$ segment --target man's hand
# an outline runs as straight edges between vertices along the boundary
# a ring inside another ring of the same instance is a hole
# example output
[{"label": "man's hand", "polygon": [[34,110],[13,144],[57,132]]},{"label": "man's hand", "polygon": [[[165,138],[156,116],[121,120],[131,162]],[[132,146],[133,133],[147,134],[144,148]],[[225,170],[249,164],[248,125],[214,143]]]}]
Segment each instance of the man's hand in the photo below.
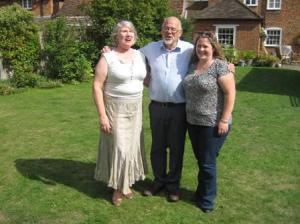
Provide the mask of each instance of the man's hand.
[{"label": "man's hand", "polygon": [[108,46],[104,46],[101,50],[102,55],[103,53],[107,53],[111,51],[111,48]]},{"label": "man's hand", "polygon": [[228,66],[228,70],[233,74],[235,74],[235,65],[231,63],[229,63]]}]

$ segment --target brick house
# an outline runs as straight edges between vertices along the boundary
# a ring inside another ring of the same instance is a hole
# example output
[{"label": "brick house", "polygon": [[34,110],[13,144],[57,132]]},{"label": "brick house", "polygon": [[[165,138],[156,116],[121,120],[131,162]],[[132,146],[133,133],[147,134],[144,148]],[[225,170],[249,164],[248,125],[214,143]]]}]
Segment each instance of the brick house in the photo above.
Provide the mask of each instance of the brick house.
[{"label": "brick house", "polygon": [[[283,45],[291,45],[294,52],[294,59],[300,61],[300,0],[171,0],[171,4],[174,9],[184,17],[192,18],[195,22],[194,27],[194,34],[200,31],[211,31],[215,32],[220,43],[232,45],[238,49],[243,50],[251,50],[258,52],[263,49],[262,44],[269,53],[278,55],[279,48]],[[261,28],[263,28],[267,34],[267,38],[262,42],[260,36]]]},{"label": "brick house", "polygon": [[34,15],[38,18],[50,18],[58,12],[62,6],[64,2],[64,0],[1,0],[0,3],[0,7],[8,5],[15,3],[19,4],[24,8],[33,12]]},{"label": "brick house", "polygon": [[84,14],[82,10],[81,5],[87,3],[92,0],[0,0],[0,7],[8,5],[15,3],[19,4],[24,8],[28,10],[32,11],[36,18],[52,18],[58,16],[64,16],[72,18],[80,17],[84,16]]}]

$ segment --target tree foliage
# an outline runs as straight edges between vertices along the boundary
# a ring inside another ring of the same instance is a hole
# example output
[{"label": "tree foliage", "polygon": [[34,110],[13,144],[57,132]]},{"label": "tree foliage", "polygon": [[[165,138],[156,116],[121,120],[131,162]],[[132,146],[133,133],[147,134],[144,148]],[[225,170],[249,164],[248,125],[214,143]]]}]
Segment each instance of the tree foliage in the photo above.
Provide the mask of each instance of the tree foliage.
[{"label": "tree foliage", "polygon": [[32,82],[33,73],[36,72],[39,67],[40,47],[38,34],[38,30],[37,26],[33,22],[33,15],[16,4],[5,7],[0,8],[0,54],[3,59],[4,66],[13,72],[13,77],[12,79],[13,83],[20,87],[29,85],[33,85]]},{"label": "tree foliage", "polygon": [[94,35],[99,47],[101,47],[107,44],[111,44],[110,36],[113,28],[119,20],[129,20],[133,22],[138,32],[139,38],[136,44],[137,47],[140,47],[151,41],[156,40],[160,38],[160,28],[163,21],[164,17],[176,14],[169,9],[169,0],[97,0],[93,0],[89,12],[94,28]]},{"label": "tree foliage", "polygon": [[91,63],[87,60],[81,49],[80,41],[77,39],[76,32],[71,27],[67,25],[67,20],[62,17],[48,22],[45,27],[43,33],[43,37],[44,47],[43,52],[44,70],[43,68],[44,73],[48,78],[61,80],[66,83],[69,83],[75,81],[83,81],[87,79],[92,73]]}]

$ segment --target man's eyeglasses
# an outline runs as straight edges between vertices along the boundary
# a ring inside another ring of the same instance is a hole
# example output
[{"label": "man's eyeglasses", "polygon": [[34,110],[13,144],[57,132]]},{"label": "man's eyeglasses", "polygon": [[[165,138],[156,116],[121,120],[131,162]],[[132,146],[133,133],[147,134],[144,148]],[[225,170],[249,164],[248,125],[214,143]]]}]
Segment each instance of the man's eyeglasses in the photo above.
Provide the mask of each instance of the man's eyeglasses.
[{"label": "man's eyeglasses", "polygon": [[197,33],[199,37],[214,38],[215,36],[216,35],[212,32],[204,31],[203,32],[199,32]]},{"label": "man's eyeglasses", "polygon": [[181,30],[178,30],[178,29],[171,27],[164,27],[161,29],[165,32],[169,32],[169,31],[173,34],[175,34]]}]

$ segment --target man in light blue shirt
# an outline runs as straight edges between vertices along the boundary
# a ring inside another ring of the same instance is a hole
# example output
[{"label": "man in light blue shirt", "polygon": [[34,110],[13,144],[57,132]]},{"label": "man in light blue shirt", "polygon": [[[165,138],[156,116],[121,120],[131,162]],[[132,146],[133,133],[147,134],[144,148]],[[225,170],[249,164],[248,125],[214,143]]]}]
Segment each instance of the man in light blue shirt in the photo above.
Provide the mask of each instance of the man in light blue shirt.
[{"label": "man in light blue shirt", "polygon": [[[179,191],[182,168],[185,139],[187,128],[185,108],[185,98],[182,85],[182,82],[188,71],[188,67],[193,51],[193,44],[178,39],[182,36],[182,29],[180,20],[175,17],[169,17],[164,20],[161,31],[162,36],[162,40],[157,42],[152,42],[139,50],[146,56],[150,68],[149,87],[149,93],[151,101],[149,107],[151,134],[152,132],[151,162],[154,178],[153,184],[151,188],[144,191],[145,196],[155,195],[163,189],[166,189],[168,193],[168,201],[175,202],[179,200]],[[169,162],[167,162],[168,155],[167,148],[169,148]]]},{"label": "man in light blue shirt", "polygon": [[178,39],[177,44],[174,49],[169,49],[165,46],[163,41],[153,42],[140,49],[140,50],[146,57],[148,61],[151,71],[151,80],[149,84],[149,91],[150,99],[161,102],[184,103],[185,99],[182,86],[182,81],[187,73],[188,67],[192,53],[193,49],[193,45],[192,44]]}]

